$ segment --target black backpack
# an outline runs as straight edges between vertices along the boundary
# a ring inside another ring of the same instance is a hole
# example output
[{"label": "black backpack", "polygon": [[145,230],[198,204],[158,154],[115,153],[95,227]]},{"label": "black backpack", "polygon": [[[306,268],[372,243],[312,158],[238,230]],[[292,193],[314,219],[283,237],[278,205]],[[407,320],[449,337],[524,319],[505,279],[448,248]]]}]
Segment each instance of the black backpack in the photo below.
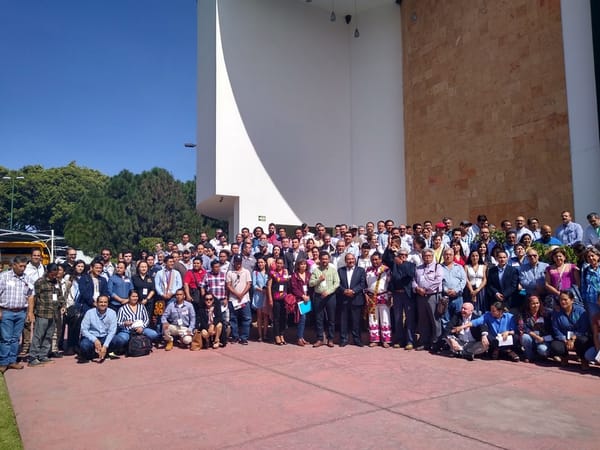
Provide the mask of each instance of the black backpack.
[{"label": "black backpack", "polygon": [[128,345],[128,350],[127,352],[128,356],[133,357],[145,356],[149,354],[152,350],[152,343],[150,339],[145,335],[136,333],[131,335]]}]

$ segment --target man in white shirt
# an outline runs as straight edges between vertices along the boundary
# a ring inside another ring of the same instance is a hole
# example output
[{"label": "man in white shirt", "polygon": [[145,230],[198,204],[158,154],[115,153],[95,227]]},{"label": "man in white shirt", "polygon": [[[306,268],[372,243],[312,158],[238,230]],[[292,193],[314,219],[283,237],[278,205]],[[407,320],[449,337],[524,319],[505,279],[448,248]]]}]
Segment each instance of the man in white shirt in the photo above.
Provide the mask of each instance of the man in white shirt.
[{"label": "man in white shirt", "polygon": [[232,264],[233,268],[228,271],[226,275],[226,283],[228,294],[228,305],[230,314],[231,336],[234,342],[238,342],[243,345],[248,345],[248,341],[251,321],[250,298],[249,293],[252,282],[251,274],[248,270],[242,267],[242,258],[239,254],[232,258]]},{"label": "man in white shirt", "polygon": [[592,246],[598,244],[600,241],[600,216],[597,212],[593,212],[587,215],[587,219],[589,223],[584,232],[583,240],[583,244],[587,246]]}]

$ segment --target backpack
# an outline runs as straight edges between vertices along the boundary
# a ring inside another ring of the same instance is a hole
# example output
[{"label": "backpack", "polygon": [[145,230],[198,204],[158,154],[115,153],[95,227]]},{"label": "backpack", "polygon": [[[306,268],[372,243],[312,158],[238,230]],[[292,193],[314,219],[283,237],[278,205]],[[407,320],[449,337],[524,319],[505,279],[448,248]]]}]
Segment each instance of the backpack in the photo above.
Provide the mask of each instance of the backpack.
[{"label": "backpack", "polygon": [[128,346],[127,355],[131,357],[135,357],[144,356],[148,355],[152,350],[152,343],[150,339],[146,336],[142,334],[132,334],[129,341]]}]

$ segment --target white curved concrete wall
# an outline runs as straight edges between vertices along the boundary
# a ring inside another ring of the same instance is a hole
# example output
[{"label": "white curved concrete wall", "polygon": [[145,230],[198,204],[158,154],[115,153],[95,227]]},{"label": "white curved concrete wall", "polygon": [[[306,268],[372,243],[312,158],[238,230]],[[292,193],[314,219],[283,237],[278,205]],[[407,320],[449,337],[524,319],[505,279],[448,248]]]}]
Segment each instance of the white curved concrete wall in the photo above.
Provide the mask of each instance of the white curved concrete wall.
[{"label": "white curved concrete wall", "polygon": [[342,222],[360,222],[385,216],[403,220],[405,213],[402,112],[401,45],[400,9],[392,3],[363,12],[358,18],[361,39],[352,38],[353,26],[347,26],[340,17],[336,23],[329,22],[327,12],[295,0],[207,0],[198,2],[199,48],[197,197],[199,210],[205,214],[228,219],[233,230],[244,226],[267,225],[257,219],[262,215],[267,222],[290,224],[321,221],[329,225]]},{"label": "white curved concrete wall", "polygon": [[588,213],[600,211],[600,197],[594,185],[600,170],[600,146],[597,107],[590,4],[589,0],[561,0],[561,7],[567,98],[573,181],[574,214],[576,221],[586,226],[587,222],[586,217]]}]

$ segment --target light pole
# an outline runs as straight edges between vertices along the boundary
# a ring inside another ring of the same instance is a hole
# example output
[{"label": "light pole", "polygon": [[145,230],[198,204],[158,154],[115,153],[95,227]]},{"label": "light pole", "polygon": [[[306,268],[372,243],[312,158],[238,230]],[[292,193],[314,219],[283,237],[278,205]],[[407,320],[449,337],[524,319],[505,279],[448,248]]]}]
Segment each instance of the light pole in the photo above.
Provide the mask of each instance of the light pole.
[{"label": "light pole", "polygon": [[10,220],[10,230],[14,229],[13,228],[13,222],[14,202],[15,180],[19,179],[23,179],[26,177],[20,176],[3,176],[2,178],[6,180],[11,180],[12,182],[11,195],[11,199]]}]

